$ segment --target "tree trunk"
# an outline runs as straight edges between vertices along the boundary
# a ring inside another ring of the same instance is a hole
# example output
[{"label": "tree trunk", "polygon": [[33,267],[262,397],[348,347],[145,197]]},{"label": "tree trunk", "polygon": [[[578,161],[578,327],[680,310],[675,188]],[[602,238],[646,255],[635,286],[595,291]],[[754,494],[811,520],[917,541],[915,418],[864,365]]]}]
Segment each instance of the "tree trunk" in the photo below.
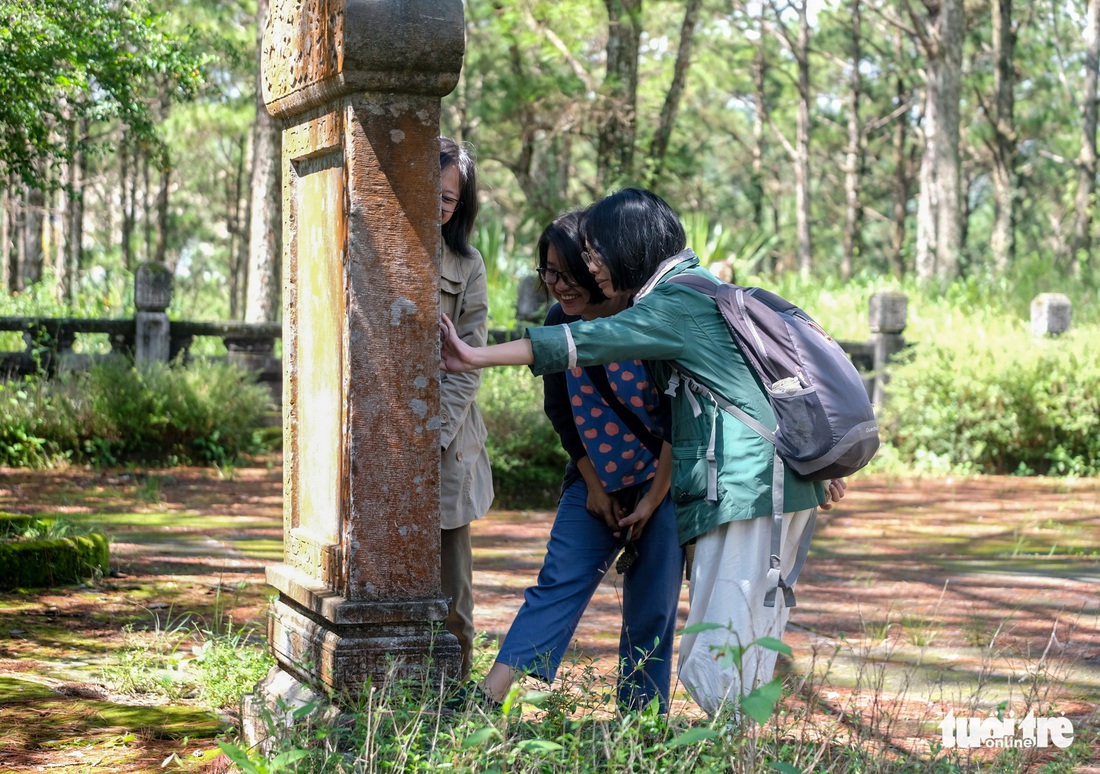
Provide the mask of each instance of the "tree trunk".
[{"label": "tree trunk", "polygon": [[[893,275],[901,280],[906,271],[904,249],[906,234],[906,221],[910,191],[909,176],[907,131],[908,123],[905,115],[900,115],[896,118],[893,136],[893,146],[895,166],[893,178],[893,208],[891,246]],[[900,71],[896,79],[896,97],[898,108],[908,100],[910,95]],[[901,35],[899,32],[896,47],[897,61],[901,62]]]},{"label": "tree trunk", "polygon": [[918,275],[924,281],[932,278],[951,279],[958,275],[959,253],[962,246],[961,169],[959,139],[962,44],[965,33],[965,12],[962,0],[944,0],[939,5],[927,4],[930,16],[919,20],[909,6],[914,22],[925,28],[921,38],[926,60],[926,70],[923,130],[924,144],[920,169],[920,191],[918,202],[916,267]]},{"label": "tree trunk", "polygon": [[59,303],[63,303],[68,295],[66,288],[67,283],[65,258],[66,248],[65,219],[64,214],[69,209],[66,187],[71,183],[71,160],[63,160],[59,167],[59,179],[62,184],[57,188],[49,191],[46,195],[44,215],[44,232],[43,241],[48,253],[44,261],[44,266],[49,266],[54,278],[54,298]]},{"label": "tree trunk", "polygon": [[696,25],[702,0],[688,0],[681,32],[673,78],[661,111],[649,155],[652,166],[649,176],[651,186],[655,185],[663,171],[671,133],[683,94],[690,65]]},{"label": "tree trunk", "polygon": [[1084,93],[1081,98],[1083,138],[1077,163],[1078,173],[1078,185],[1075,200],[1074,234],[1070,257],[1069,269],[1072,276],[1079,277],[1081,265],[1090,265],[1091,251],[1092,201],[1096,183],[1097,166],[1098,84],[1098,69],[1100,65],[1100,0],[1089,0],[1084,35],[1086,53]]},{"label": "tree trunk", "polygon": [[121,213],[121,230],[120,239],[123,264],[127,271],[132,272],[136,269],[133,253],[133,246],[132,242],[134,226],[135,210],[135,197],[134,192],[136,180],[132,172],[133,163],[132,146],[130,142],[129,133],[123,128],[119,146]]},{"label": "tree trunk", "polygon": [[809,54],[810,34],[807,9],[808,2],[804,0],[797,7],[799,26],[796,56],[798,64],[798,79],[799,101],[796,126],[796,208],[796,225],[798,245],[798,262],[801,273],[808,274],[812,269],[811,212],[810,187],[810,77]]},{"label": "tree trunk", "polygon": [[605,189],[620,180],[628,179],[633,174],[634,152],[636,136],[636,103],[638,72],[638,60],[642,27],[642,0],[604,0],[609,16],[609,30],[606,54],[607,66],[604,88],[605,112],[600,125],[597,152],[597,175],[599,187]]},{"label": "tree trunk", "polygon": [[994,220],[991,238],[991,248],[998,273],[1003,273],[1013,262],[1015,251],[1016,160],[1017,156],[1014,111],[1015,72],[1014,68],[1016,33],[1013,23],[1013,0],[992,0],[992,37],[994,68],[994,99],[992,121],[994,135],[992,177],[993,182]]},{"label": "tree trunk", "polygon": [[4,185],[2,189],[2,202],[0,202],[0,250],[0,289],[7,291],[14,290],[12,283],[12,262],[15,254],[12,248],[12,201],[10,185]]},{"label": "tree trunk", "polygon": [[939,86],[936,92],[940,101],[938,107],[938,127],[939,139],[936,150],[936,183],[938,188],[936,258],[938,276],[942,279],[953,279],[959,275],[959,258],[963,243],[963,204],[961,198],[960,114],[962,54],[966,20],[963,0],[943,0],[939,30],[942,57],[938,63]]},{"label": "tree trunk", "polygon": [[[936,93],[939,84],[929,71],[925,84],[924,107],[921,126],[923,142],[919,171],[919,189],[917,207],[915,266],[917,277],[924,282],[930,280],[936,275],[937,234],[936,227],[937,223],[938,193],[935,177],[935,162],[936,150],[939,140],[937,107],[940,102]],[[930,56],[927,67],[930,72],[935,66]]]},{"label": "tree trunk", "polygon": [[69,208],[66,219],[68,235],[66,256],[67,272],[71,280],[68,298],[70,302],[75,301],[75,293],[83,266],[83,252],[82,248],[85,206],[85,181],[87,177],[87,156],[82,149],[84,140],[87,136],[89,129],[88,118],[80,118],[78,125],[78,141],[72,163],[73,172],[73,184],[69,199]]},{"label": "tree trunk", "polygon": [[[167,249],[170,238],[169,203],[171,178],[173,170],[173,164],[170,151],[166,145],[158,149],[159,155],[158,169],[160,173],[160,183],[158,191],[156,209],[156,232],[157,236],[156,249],[153,260],[160,265],[168,266]],[[161,96],[159,106],[159,121],[162,125],[167,120],[172,104],[169,90],[166,83],[160,83]]]},{"label": "tree trunk", "polygon": [[172,169],[172,165],[166,150],[165,157],[162,162],[162,167],[160,171],[160,183],[157,197],[156,216],[156,231],[157,235],[155,253],[153,259],[158,264],[167,266],[167,246],[169,238],[169,206],[170,184]]},{"label": "tree trunk", "polygon": [[[244,319],[249,322],[265,322],[278,320],[281,307],[281,267],[282,203],[281,180],[281,130],[276,120],[269,115],[263,101],[259,74],[256,83],[256,115],[253,127],[248,236],[247,288]],[[268,0],[259,0],[257,13],[258,27],[258,39],[261,40],[268,13]]]},{"label": "tree trunk", "polygon": [[40,281],[42,277],[43,264],[45,256],[45,247],[43,241],[43,219],[45,208],[45,194],[41,188],[34,186],[26,186],[24,200],[23,238],[24,248],[20,269],[21,277],[20,289],[24,289]]},{"label": "tree trunk", "polygon": [[860,116],[860,104],[862,85],[860,66],[862,57],[861,22],[860,0],[852,0],[851,19],[851,57],[849,83],[849,109],[847,125],[847,145],[845,163],[845,222],[843,256],[840,271],[843,280],[851,277],[854,265],[861,250],[862,209],[860,203],[860,185],[863,168],[863,154],[862,131]]},{"label": "tree trunk", "polygon": [[245,193],[245,177],[246,161],[249,157],[250,147],[245,136],[241,135],[238,142],[236,167],[232,175],[227,175],[225,182],[226,228],[229,239],[228,247],[230,319],[243,319],[243,313],[246,306],[246,289],[248,281],[248,249],[249,239],[247,225],[245,221],[253,200],[251,196]]},{"label": "tree trunk", "polygon": [[142,255],[142,262],[148,262],[152,260],[153,254],[153,230],[154,226],[152,198],[150,194],[151,187],[150,178],[150,154],[148,148],[141,148],[142,197],[142,222],[144,239],[143,240],[144,247]]},{"label": "tree trunk", "polygon": [[13,181],[17,181],[17,194],[12,196],[12,208],[13,216],[12,221],[13,257],[11,265],[11,280],[10,287],[13,292],[21,292],[25,289],[24,276],[24,266],[26,262],[27,240],[25,235],[27,215],[26,187],[19,177],[13,176]]},{"label": "tree trunk", "polygon": [[765,127],[767,123],[766,70],[763,27],[761,22],[753,63],[753,77],[755,96],[753,111],[753,127],[752,170],[748,194],[752,207],[754,225],[758,231],[763,232],[766,228],[763,211],[764,203],[764,173],[763,162],[765,150]]}]

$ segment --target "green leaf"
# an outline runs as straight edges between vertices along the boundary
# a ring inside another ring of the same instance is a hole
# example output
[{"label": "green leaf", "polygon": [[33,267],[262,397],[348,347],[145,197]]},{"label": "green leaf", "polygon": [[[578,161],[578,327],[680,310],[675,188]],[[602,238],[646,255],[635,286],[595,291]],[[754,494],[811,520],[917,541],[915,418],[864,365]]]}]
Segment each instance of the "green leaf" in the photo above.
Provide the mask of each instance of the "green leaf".
[{"label": "green leaf", "polygon": [[707,631],[718,629],[725,629],[729,627],[718,624],[706,622],[701,622],[685,627],[681,633],[685,635],[690,634],[696,634]]},{"label": "green leaf", "polygon": [[477,730],[464,739],[461,745],[462,749],[466,749],[482,745],[490,739],[494,737],[501,737],[500,733],[494,726],[487,726]]},{"label": "green leaf", "polygon": [[523,752],[545,753],[556,752],[563,749],[562,745],[551,741],[538,739],[520,741],[516,746],[517,750]]},{"label": "green leaf", "polygon": [[788,763],[780,761],[773,761],[769,763],[770,767],[784,774],[802,774],[802,771],[798,768]]},{"label": "green leaf", "polygon": [[702,727],[695,727],[689,729],[663,745],[667,748],[673,748],[694,745],[701,742],[713,739],[719,736],[719,732],[713,729]]},{"label": "green leaf", "polygon": [[772,715],[775,705],[782,696],[782,685],[781,678],[776,678],[770,682],[758,687],[748,694],[741,698],[741,706],[747,714],[759,723],[764,724]]},{"label": "green leaf", "polygon": [[250,759],[246,752],[236,745],[219,740],[217,743],[222,752],[245,774],[261,774]]},{"label": "green leaf", "polygon": [[789,646],[778,639],[770,637],[763,637],[754,641],[753,644],[788,656],[792,656],[792,650]]},{"label": "green leaf", "polygon": [[523,703],[535,706],[542,706],[553,694],[549,692],[539,691],[528,691],[522,695],[521,699]]},{"label": "green leaf", "polygon": [[286,769],[299,760],[307,756],[308,752],[304,750],[297,749],[284,752],[276,756],[270,763],[269,771],[276,772]]}]

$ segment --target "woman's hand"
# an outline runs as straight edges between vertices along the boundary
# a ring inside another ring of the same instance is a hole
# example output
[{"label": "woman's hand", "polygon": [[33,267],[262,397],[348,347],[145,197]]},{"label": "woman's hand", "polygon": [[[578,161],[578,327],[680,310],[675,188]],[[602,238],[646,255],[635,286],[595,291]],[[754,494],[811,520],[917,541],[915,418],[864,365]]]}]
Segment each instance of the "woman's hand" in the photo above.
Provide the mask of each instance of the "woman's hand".
[{"label": "woman's hand", "polygon": [[589,486],[586,507],[592,516],[603,520],[611,530],[617,530],[620,517],[622,516],[622,508],[617,499],[603,490],[602,486],[596,487]]},{"label": "woman's hand", "polygon": [[440,321],[441,357],[440,368],[448,373],[461,373],[492,366],[515,365],[533,365],[534,359],[531,341],[525,338],[499,344],[477,347],[470,346],[460,338],[452,321],[443,313]]},{"label": "woman's hand", "polygon": [[[660,503],[653,500],[649,495],[652,490],[651,488],[646,494],[638,500],[633,511],[618,521],[619,529],[629,530],[632,526],[631,540],[636,540],[640,538],[641,534],[649,520],[653,515]],[[616,532],[616,537],[621,533]]]},{"label": "woman's hand", "polygon": [[827,499],[825,503],[819,506],[823,510],[829,510],[833,508],[833,504],[838,502],[844,497],[847,486],[845,479],[841,478],[831,480],[826,487],[826,495]]},{"label": "woman's hand", "polygon": [[441,357],[441,369],[450,373],[461,373],[474,370],[478,367],[472,363],[476,350],[461,339],[454,324],[444,313],[440,321]]}]

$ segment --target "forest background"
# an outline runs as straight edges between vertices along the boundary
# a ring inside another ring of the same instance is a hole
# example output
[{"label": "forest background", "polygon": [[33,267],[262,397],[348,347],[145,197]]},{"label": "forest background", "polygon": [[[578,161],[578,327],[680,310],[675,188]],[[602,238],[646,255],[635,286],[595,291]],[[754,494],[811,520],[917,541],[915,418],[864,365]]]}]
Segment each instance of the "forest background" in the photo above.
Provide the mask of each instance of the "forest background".
[{"label": "forest background", "polygon": [[[867,300],[876,289],[901,289],[910,296],[908,340],[922,344],[909,369],[896,372],[891,441],[910,465],[995,472],[1095,474],[1100,461],[1096,384],[1100,373],[1083,342],[1097,324],[1096,155],[1100,0],[1024,3],[1007,0],[851,0],[847,2],[704,0],[466,0],[466,58],[459,86],[443,102],[443,132],[472,145],[478,157],[483,199],[476,240],[490,272],[492,328],[513,326],[517,282],[534,271],[536,235],[553,216],[629,183],[654,188],[682,214],[692,245],[706,262],[727,260],[745,284],[769,284],[801,304],[840,339],[865,338]],[[0,179],[3,215],[0,248],[0,315],[126,316],[132,312],[133,271],[143,262],[163,263],[174,275],[173,319],[278,320],[280,313],[279,129],[257,102],[258,30],[269,0],[0,0]],[[505,429],[539,414],[536,382],[492,375],[481,398]],[[1074,303],[1074,333],[1038,348],[1026,332],[1028,304],[1044,291],[1065,293]],[[531,447],[517,450],[497,449],[498,473],[521,467]]]}]

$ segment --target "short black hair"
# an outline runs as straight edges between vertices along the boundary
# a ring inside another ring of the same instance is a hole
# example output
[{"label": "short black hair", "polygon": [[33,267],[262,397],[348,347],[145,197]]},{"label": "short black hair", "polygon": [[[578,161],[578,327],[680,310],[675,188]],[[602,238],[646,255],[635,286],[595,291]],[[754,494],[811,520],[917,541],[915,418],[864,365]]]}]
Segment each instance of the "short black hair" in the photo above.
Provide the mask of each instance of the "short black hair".
[{"label": "short black hair", "polygon": [[608,268],[613,287],[619,291],[640,289],[654,273],[661,262],[683,250],[686,245],[686,235],[683,226],[675,212],[663,199],[650,191],[639,188],[625,188],[591,205],[583,214],[580,225],[582,236],[599,254]]},{"label": "short black hair", "polygon": [[455,165],[461,178],[459,201],[449,221],[442,226],[442,237],[447,246],[460,257],[473,258],[476,254],[470,243],[470,238],[474,228],[479,209],[476,165],[472,154],[465,144],[460,144],[447,137],[440,137],[440,166],[441,172]]},{"label": "short black hair", "polygon": [[579,227],[582,210],[574,210],[559,216],[544,229],[538,241],[539,267],[544,269],[547,265],[549,248],[553,247],[564,262],[565,268],[579,286],[585,289],[590,294],[589,303],[598,304],[607,300],[581,256],[583,246]]}]

